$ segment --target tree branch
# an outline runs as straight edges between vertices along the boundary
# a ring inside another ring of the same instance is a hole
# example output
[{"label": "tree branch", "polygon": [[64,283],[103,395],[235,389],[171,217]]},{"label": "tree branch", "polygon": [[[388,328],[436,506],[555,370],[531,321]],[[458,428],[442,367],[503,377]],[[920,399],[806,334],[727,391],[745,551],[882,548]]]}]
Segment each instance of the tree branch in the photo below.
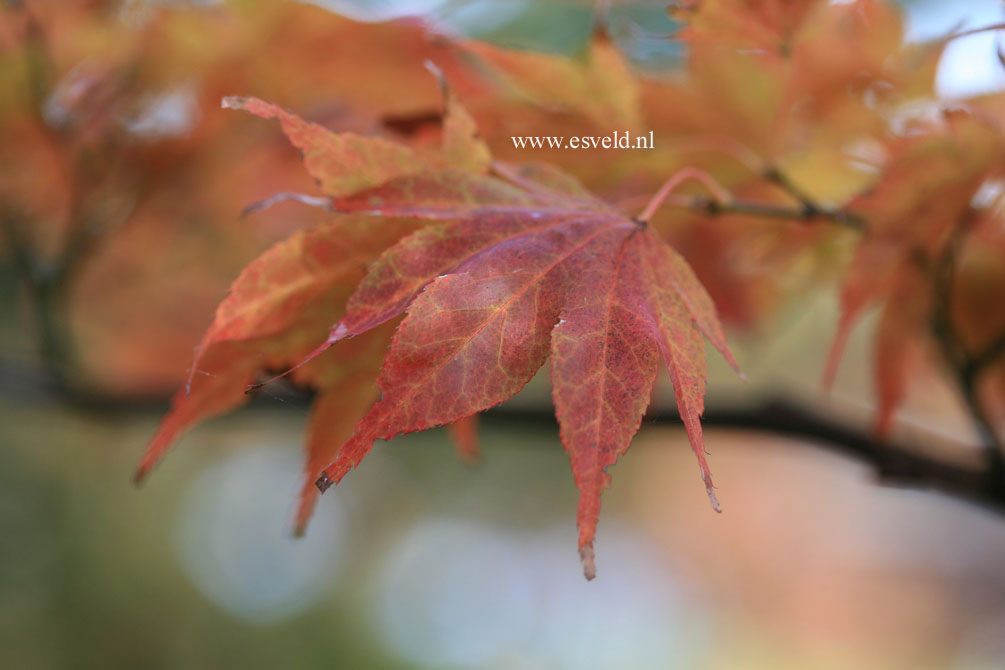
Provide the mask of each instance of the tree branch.
[{"label": "tree branch", "polygon": [[[969,462],[964,458],[954,461],[938,458],[908,444],[879,442],[872,436],[871,429],[849,426],[844,422],[783,398],[770,398],[757,406],[727,407],[710,407],[702,417],[702,426],[760,431],[805,440],[806,444],[846,456],[870,466],[881,485],[934,491],[1005,515],[1005,481],[991,469],[982,465],[979,461]],[[485,412],[485,418],[510,424],[514,421],[556,424],[554,414],[545,410],[517,408],[505,405]],[[647,414],[643,425],[678,423],[680,419],[676,411],[656,410]],[[961,448],[955,450],[965,456],[967,451]],[[945,439],[928,436],[933,442]]]},{"label": "tree branch", "polygon": [[[840,454],[871,466],[880,484],[930,490],[1005,514],[1005,481],[979,459],[967,457],[975,452],[958,445],[947,445],[942,450],[959,456],[953,460],[937,457],[915,445],[898,442],[882,443],[875,439],[870,427],[851,425],[847,421],[782,397],[772,397],[756,405],[709,407],[702,418],[703,426],[766,432],[804,440],[807,445]],[[21,402],[47,402],[58,393],[60,400],[87,411],[113,414],[140,411],[162,413],[166,406],[163,400],[106,397],[76,392],[59,386],[48,373],[30,365],[0,359],[0,399]],[[509,425],[516,421],[556,426],[556,419],[551,408],[523,407],[510,404],[490,409],[482,415],[485,421]],[[269,396],[253,396],[248,403],[250,412],[264,408],[302,411],[311,401],[312,394],[288,385],[278,385]],[[644,425],[679,423],[676,410],[654,410],[647,413]],[[917,440],[927,446],[946,443],[946,438],[926,433]]]},{"label": "tree branch", "polygon": [[1005,29],[1005,23],[998,23],[952,33],[945,38],[946,42],[953,40],[970,36],[986,32],[992,32]]},{"label": "tree branch", "polygon": [[819,203],[800,188],[781,170],[774,166],[768,166],[763,173],[763,177],[783,190],[799,203],[802,208],[803,219],[809,221],[821,219],[852,228],[860,232],[867,232],[867,223],[864,218],[840,208],[828,208]]},{"label": "tree branch", "polygon": [[866,221],[857,214],[843,210],[826,208],[817,206],[809,207],[795,207],[768,204],[745,200],[735,199],[725,203],[702,196],[690,197],[677,197],[671,196],[667,198],[667,203],[675,206],[687,208],[714,216],[726,214],[738,214],[811,223],[815,221],[828,221],[863,232],[867,229]]},{"label": "tree branch", "polygon": [[59,305],[63,288],[63,274],[58,268],[41,266],[34,257],[29,244],[23,235],[19,224],[21,219],[9,211],[1,211],[0,216],[0,232],[9,252],[15,271],[27,290],[37,324],[41,356],[52,373],[62,379],[68,359],[68,345],[59,321]]}]

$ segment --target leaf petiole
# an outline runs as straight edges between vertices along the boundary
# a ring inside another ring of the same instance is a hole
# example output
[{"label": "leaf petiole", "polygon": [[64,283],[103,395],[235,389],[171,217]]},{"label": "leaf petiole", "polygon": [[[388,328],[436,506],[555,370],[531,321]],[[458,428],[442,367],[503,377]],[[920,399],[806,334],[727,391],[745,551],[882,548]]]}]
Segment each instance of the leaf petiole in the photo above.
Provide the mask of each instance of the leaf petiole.
[{"label": "leaf petiole", "polygon": [[642,223],[647,223],[671,193],[682,184],[689,180],[695,180],[702,184],[714,197],[716,202],[723,204],[729,204],[733,199],[729,191],[717,181],[708,173],[698,168],[688,167],[679,171],[670,177],[654,195],[639,215],[635,219]]}]

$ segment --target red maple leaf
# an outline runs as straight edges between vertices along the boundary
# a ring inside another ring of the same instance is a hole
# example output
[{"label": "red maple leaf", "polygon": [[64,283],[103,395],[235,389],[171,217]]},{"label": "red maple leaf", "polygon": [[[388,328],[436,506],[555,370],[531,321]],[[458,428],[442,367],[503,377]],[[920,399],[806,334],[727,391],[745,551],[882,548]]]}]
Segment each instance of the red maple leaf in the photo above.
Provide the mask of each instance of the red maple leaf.
[{"label": "red maple leaf", "polygon": [[[714,509],[719,510],[705,456],[700,423],[705,389],[704,336],[735,366],[711,300],[685,261],[642,220],[630,218],[585,191],[574,179],[550,167],[494,165],[495,177],[481,173],[484,162],[464,159],[485,152],[469,123],[445,124],[444,153],[429,158],[383,141],[335,135],[262,101],[242,99],[229,102],[262,116],[279,118],[292,141],[303,151],[309,170],[329,196],[331,209],[398,222],[409,220],[425,223],[385,250],[370,266],[325,342],[290,371],[300,375],[337,343],[360,336],[407,312],[393,336],[376,383],[380,395],[316,481],[322,492],[361,462],[376,440],[465,420],[512,397],[534,376],[550,356],[553,393],[564,446],[569,453],[579,494],[579,546],[587,578],[594,577],[593,543],[602,493],[611,479],[605,470],[628,448],[650,400],[661,360],[669,372],[678,406]],[[270,282],[304,281],[301,263],[291,278],[272,272]],[[463,119],[448,93],[448,114]],[[346,166],[349,160],[366,168],[353,174]],[[220,339],[218,323],[205,342]],[[347,187],[350,179],[372,188]],[[320,450],[312,448],[314,468]]]},{"label": "red maple leaf", "polygon": [[[449,219],[404,238],[374,262],[324,345],[314,355],[407,312],[393,339],[377,383],[382,395],[317,481],[322,490],[339,481],[364,458],[376,440],[459,421],[507,400],[529,382],[550,355],[553,395],[562,436],[581,495],[578,517],[580,550],[588,578],[594,576],[593,544],[601,494],[610,481],[605,469],[627,450],[646,410],[662,357],[674,386],[675,397],[713,506],[719,510],[705,457],[700,423],[705,387],[704,334],[735,367],[712,302],[685,261],[641,221],[629,218],[550,171],[534,168],[514,170],[500,166],[499,170],[524,189],[513,194],[514,204],[485,204],[462,198],[438,176],[405,177],[376,190],[334,202],[337,209],[356,210],[369,204],[369,214]],[[466,178],[467,193],[505,194],[509,187],[493,178]]]}]

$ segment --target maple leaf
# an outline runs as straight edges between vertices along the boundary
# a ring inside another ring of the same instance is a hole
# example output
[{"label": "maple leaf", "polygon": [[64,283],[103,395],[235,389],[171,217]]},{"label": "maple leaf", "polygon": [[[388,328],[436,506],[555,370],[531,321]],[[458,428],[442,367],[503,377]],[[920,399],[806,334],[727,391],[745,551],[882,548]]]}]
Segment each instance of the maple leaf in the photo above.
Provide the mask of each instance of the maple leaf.
[{"label": "maple leaf", "polygon": [[[341,341],[362,334],[408,311],[394,337],[377,381],[380,397],[317,481],[321,490],[339,481],[365,457],[376,440],[459,421],[502,402],[521,390],[551,355],[553,394],[562,436],[580,492],[579,545],[587,578],[594,575],[593,545],[601,494],[610,481],[605,469],[627,450],[649,401],[661,357],[674,385],[674,394],[713,506],[719,509],[705,457],[699,418],[703,410],[705,364],[702,334],[735,366],[711,300],[684,260],[641,221],[632,220],[548,170],[504,170],[525,189],[513,204],[461,201],[435,177],[406,177],[336,204],[352,209],[354,201],[373,204],[371,213],[449,220],[414,232],[383,253],[371,267],[329,337],[305,362]],[[470,192],[505,193],[509,187],[488,177],[471,177]]]},{"label": "maple leaf", "polygon": [[[587,578],[594,577],[593,545],[602,492],[610,477],[605,470],[627,449],[646,411],[662,357],[713,508],[719,510],[706,460],[699,418],[704,408],[704,334],[735,368],[711,300],[685,261],[642,221],[628,218],[588,192],[564,172],[542,165],[491,164],[498,177],[485,175],[491,156],[468,115],[435,67],[444,95],[444,139],[438,152],[424,152],[378,138],[332,132],[279,107],[253,98],[225,98],[224,106],[279,120],[290,142],[302,152],[306,168],[328,198],[327,208],[350,214],[350,223],[362,215],[381,217],[370,240],[342,234],[337,225],[282,243],[245,269],[204,337],[185,393],[178,396],[140,467],[141,477],[184,427],[237,403],[237,386],[262,367],[262,354],[249,357],[249,339],[268,355],[276,348],[289,356],[312,333],[323,310],[306,308],[331,299],[376,249],[398,239],[370,265],[326,341],[285,373],[327,390],[318,398],[308,427],[307,475],[320,473],[316,484],[322,492],[359,464],[376,440],[449,423],[462,453],[474,453],[473,416],[515,395],[552,356],[552,381],[562,439],[580,492],[579,547]],[[358,386],[367,374],[345,369],[344,360],[325,354],[334,344],[390,325],[389,322],[408,311],[392,339],[375,385],[380,395],[336,452],[331,437],[373,396]],[[313,495],[305,487],[296,523],[301,530],[313,505]],[[221,373],[201,378],[202,362],[222,357]],[[344,362],[334,367],[334,384],[316,369],[321,360]],[[335,408],[348,383],[360,402]],[[325,252],[324,262],[313,262],[315,242]],[[406,221],[419,229],[401,238]]]}]

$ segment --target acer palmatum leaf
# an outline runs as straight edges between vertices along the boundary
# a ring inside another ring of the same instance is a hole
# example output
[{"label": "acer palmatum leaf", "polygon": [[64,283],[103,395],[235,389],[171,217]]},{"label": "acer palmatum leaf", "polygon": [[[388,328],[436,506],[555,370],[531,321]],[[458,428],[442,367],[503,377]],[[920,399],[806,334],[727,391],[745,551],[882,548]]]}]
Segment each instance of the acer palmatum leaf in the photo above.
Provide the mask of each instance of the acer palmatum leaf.
[{"label": "acer palmatum leaf", "polygon": [[[335,343],[364,334],[407,312],[392,339],[377,380],[379,398],[358,422],[348,440],[335,452],[331,442],[312,443],[307,468],[312,471],[326,452],[336,454],[315,483],[322,492],[361,462],[377,439],[461,421],[462,436],[470,417],[517,394],[551,355],[553,392],[563,445],[568,452],[579,492],[579,547],[587,578],[595,576],[593,546],[602,493],[610,481],[605,469],[626,451],[649,401],[661,359],[670,374],[677,404],[713,507],[719,509],[706,461],[700,423],[705,389],[704,335],[735,368],[711,300],[685,261],[642,221],[627,217],[584,190],[572,178],[548,167],[492,165],[499,178],[487,176],[480,141],[455,98],[447,95],[447,114],[462,119],[445,127],[444,147],[438,154],[423,154],[379,139],[331,133],[271,104],[252,99],[230,99],[227,103],[266,117],[278,117],[335,210],[372,216],[375,233],[385,221],[413,221],[417,230],[399,239],[371,263],[326,341],[290,370],[298,378],[325,387],[311,371]],[[237,290],[229,299],[241,303],[219,311],[199,357],[222,348],[230,335],[227,314],[249,312],[264,325],[254,290],[245,298]],[[190,402],[181,398],[143,464],[151,463],[177,431],[203,415],[185,411]],[[291,279],[264,263],[244,279],[258,283],[260,270],[276,284],[268,293],[282,295]],[[310,434],[333,433],[324,416],[315,413]],[[297,521],[301,529],[313,504],[312,496],[304,494]],[[281,298],[271,307],[288,316],[290,307]],[[242,362],[239,376],[246,377],[256,366]],[[326,392],[318,401],[321,412],[333,396]],[[337,379],[359,379],[340,368]],[[250,336],[242,317],[241,337]]]},{"label": "acer palmatum leaf", "polygon": [[[552,355],[553,394],[562,435],[580,492],[579,544],[587,577],[594,576],[593,545],[601,493],[610,480],[604,469],[626,451],[647,407],[661,358],[673,381],[676,400],[713,506],[719,509],[705,457],[699,418],[703,410],[705,364],[702,334],[736,367],[710,299],[684,260],[641,222],[626,217],[595,198],[556,193],[549,203],[544,189],[537,189],[530,204],[453,205],[450,221],[418,230],[389,249],[373,264],[320,352],[341,340],[359,335],[407,310],[407,315],[394,337],[378,381],[381,398],[370,410],[317,482],[322,490],[337,482],[369,452],[375,440],[454,422],[501,403],[519,391]],[[398,210],[393,197],[382,197],[379,212],[441,218],[444,210],[402,200]],[[492,179],[482,178],[486,191]]]}]

